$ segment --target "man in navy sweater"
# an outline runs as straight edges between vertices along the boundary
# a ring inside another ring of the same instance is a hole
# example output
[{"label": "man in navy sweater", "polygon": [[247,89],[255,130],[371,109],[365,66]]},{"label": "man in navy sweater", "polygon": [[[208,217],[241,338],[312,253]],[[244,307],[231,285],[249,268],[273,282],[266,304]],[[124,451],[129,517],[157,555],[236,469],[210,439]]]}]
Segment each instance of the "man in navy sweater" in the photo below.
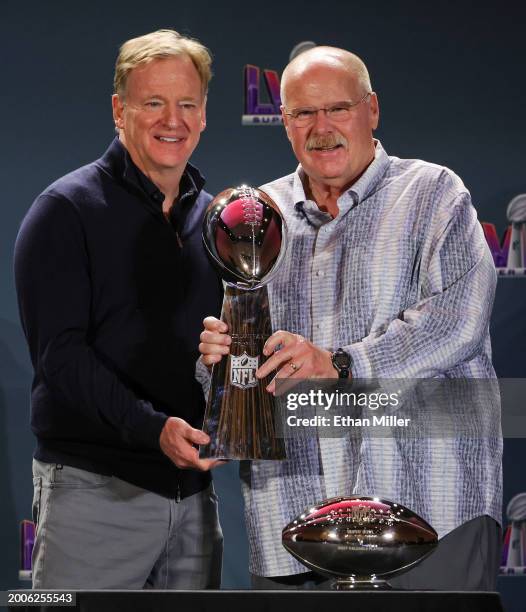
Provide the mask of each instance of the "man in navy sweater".
[{"label": "man in navy sweater", "polygon": [[117,136],[101,158],[56,181],[37,198],[23,222],[15,247],[15,275],[22,323],[29,345],[34,371],[31,402],[31,425],[37,440],[34,464],[34,519],[38,524],[33,559],[33,588],[219,588],[223,542],[209,470],[220,462],[200,459],[195,445],[210,441],[200,429],[205,402],[194,372],[201,321],[210,311],[220,312],[221,284],[207,261],[201,242],[201,219],[212,196],[203,191],[204,178],[188,161],[206,124],[205,109],[211,59],[206,47],[171,30],[162,30],[125,42],[117,59],[112,104]]}]

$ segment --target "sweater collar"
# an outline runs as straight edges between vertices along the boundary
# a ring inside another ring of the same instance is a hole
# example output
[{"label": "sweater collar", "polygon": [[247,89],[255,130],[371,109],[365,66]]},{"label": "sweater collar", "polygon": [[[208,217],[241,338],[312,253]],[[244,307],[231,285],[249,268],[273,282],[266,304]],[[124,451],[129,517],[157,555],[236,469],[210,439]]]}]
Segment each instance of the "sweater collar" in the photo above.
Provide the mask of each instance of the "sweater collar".
[{"label": "sweater collar", "polygon": [[[137,167],[123,143],[116,136],[98,163],[111,174],[144,194],[153,205],[161,210],[164,199],[164,195],[154,183]],[[205,179],[198,168],[188,162],[181,178],[178,201],[195,202],[199,193],[205,185]]]}]

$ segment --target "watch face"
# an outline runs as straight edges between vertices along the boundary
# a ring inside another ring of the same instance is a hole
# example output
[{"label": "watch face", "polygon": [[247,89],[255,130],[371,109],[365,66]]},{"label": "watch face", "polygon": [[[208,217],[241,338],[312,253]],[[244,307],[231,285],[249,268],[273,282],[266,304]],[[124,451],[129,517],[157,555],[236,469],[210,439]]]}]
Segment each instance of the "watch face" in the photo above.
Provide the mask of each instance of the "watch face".
[{"label": "watch face", "polygon": [[349,367],[350,363],[350,357],[346,352],[342,351],[337,351],[337,352],[333,354],[333,362],[336,367],[341,368]]}]

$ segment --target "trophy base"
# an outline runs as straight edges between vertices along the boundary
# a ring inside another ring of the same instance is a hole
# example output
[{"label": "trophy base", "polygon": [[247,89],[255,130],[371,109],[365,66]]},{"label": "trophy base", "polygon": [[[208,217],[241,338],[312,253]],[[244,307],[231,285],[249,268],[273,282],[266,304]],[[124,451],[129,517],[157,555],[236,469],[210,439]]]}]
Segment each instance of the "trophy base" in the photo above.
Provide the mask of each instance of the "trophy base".
[{"label": "trophy base", "polygon": [[273,445],[267,451],[259,449],[256,453],[253,448],[241,449],[237,451],[231,449],[221,452],[210,448],[210,445],[203,445],[199,447],[199,459],[209,459],[229,461],[253,460],[257,459],[258,461],[285,460],[286,456],[284,445],[280,445],[279,442],[274,441]]},{"label": "trophy base", "polygon": [[391,590],[392,588],[390,584],[386,580],[375,578],[369,576],[361,577],[354,577],[341,577],[336,579],[332,584],[332,589],[340,591],[357,590]]}]

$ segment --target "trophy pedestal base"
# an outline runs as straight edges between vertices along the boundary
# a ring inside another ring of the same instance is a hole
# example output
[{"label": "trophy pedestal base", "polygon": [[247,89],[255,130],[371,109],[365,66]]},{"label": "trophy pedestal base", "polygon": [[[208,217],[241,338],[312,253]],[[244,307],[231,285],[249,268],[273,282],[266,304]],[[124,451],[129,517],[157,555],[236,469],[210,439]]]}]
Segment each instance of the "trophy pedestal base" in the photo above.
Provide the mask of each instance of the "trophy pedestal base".
[{"label": "trophy pedestal base", "polygon": [[335,579],[332,585],[332,589],[338,591],[361,590],[391,590],[392,588],[390,584],[385,580],[368,577],[344,577]]}]

